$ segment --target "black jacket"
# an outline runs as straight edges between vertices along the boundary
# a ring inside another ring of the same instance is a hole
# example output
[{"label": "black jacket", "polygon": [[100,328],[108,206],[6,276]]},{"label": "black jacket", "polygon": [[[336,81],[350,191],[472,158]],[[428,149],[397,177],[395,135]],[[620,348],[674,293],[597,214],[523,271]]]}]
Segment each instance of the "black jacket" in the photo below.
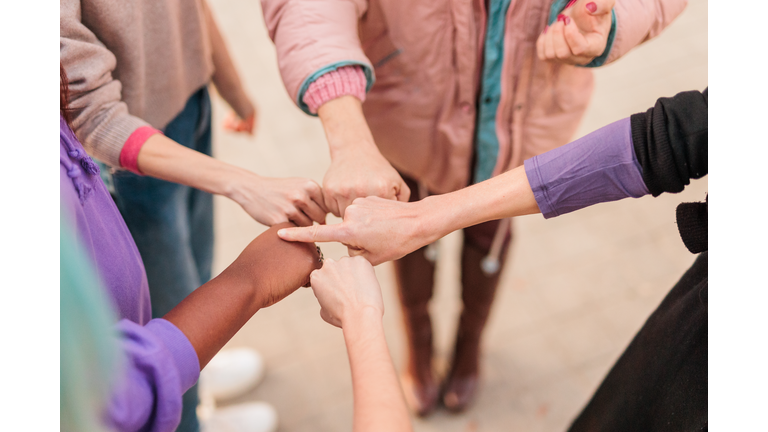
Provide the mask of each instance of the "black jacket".
[{"label": "black jacket", "polygon": [[[678,193],[693,179],[701,178],[708,173],[708,88],[702,92],[694,91],[682,92],[671,98],[659,98],[654,107],[643,113],[639,113],[631,116],[632,139],[636,156],[643,170],[643,179],[648,189],[654,197],[666,192]],[[708,199],[702,203],[684,203],[677,207],[677,221],[681,236],[687,248],[693,253],[699,253],[707,250],[707,231]]]}]

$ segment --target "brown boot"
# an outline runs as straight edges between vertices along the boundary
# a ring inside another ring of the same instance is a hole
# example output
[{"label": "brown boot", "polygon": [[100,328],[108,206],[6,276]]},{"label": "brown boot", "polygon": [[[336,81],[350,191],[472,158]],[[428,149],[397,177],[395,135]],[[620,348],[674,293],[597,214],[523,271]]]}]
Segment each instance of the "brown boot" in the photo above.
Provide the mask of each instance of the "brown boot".
[{"label": "brown boot", "polygon": [[463,308],[458,328],[454,353],[450,370],[442,385],[442,403],[449,410],[455,412],[463,411],[474,400],[479,382],[479,359],[481,335],[487,321],[508,249],[511,237],[506,238],[500,257],[502,268],[495,274],[488,276],[481,270],[481,262],[488,252],[497,223],[486,223],[465,230],[465,240],[462,253],[462,292]]},{"label": "brown boot", "polygon": [[426,416],[435,408],[438,398],[438,386],[433,375],[432,364],[432,328],[428,308],[428,304],[433,292],[434,265],[424,257],[424,247],[394,262],[398,290],[403,310],[403,317],[406,331],[408,359],[406,368],[401,379],[406,400],[412,411],[419,416]]}]

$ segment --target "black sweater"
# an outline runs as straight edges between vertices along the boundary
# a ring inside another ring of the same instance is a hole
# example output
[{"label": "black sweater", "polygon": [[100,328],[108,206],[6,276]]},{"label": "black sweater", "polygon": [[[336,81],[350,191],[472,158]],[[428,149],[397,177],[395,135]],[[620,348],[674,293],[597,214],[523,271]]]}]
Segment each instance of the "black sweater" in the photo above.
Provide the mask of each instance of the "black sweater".
[{"label": "black sweater", "polygon": [[[654,107],[643,113],[634,114],[630,117],[634,151],[643,171],[643,179],[650,193],[655,197],[665,192],[677,193],[690,183],[690,179],[699,179],[708,173],[708,125],[707,120],[708,88],[702,92],[694,91],[682,92],[671,98],[659,98]],[[684,203],[677,207],[677,221],[681,236],[687,248],[694,254],[707,250],[707,218],[708,212],[707,201],[700,203]]]}]

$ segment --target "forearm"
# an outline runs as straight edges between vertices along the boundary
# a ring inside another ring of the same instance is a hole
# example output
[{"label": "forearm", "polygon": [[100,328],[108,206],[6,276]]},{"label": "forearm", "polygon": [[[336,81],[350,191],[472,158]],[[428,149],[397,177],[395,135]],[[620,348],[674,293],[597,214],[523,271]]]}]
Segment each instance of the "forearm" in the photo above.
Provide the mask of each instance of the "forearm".
[{"label": "forearm", "polygon": [[358,432],[383,431],[407,431],[412,430],[408,413],[386,343],[384,335],[381,313],[371,308],[366,308],[361,311],[356,311],[356,315],[345,319],[343,330],[349,358],[352,376],[354,400],[354,408],[353,431]]},{"label": "forearm", "polygon": [[420,231],[427,233],[427,244],[432,242],[454,231],[488,221],[517,216],[539,213],[539,209],[524,169],[522,166],[485,181],[448,194],[431,196],[414,204],[429,209],[421,212],[422,216],[419,221]]},{"label": "forearm", "polygon": [[180,329],[186,336],[196,351],[201,370],[210,360],[257,311],[255,290],[241,278],[232,277],[225,272],[195,290],[177,306],[163,317]]},{"label": "forearm", "polygon": [[324,128],[332,159],[339,156],[339,154],[347,150],[361,150],[374,151],[380,154],[375,144],[362,110],[362,103],[356,96],[346,95],[327,102],[318,108],[318,113]]},{"label": "forearm", "polygon": [[189,186],[210,193],[224,196],[239,202],[241,191],[239,186],[248,182],[258,182],[261,177],[247,170],[231,165],[190,149],[179,144],[161,134],[156,134],[148,138],[139,151],[137,162],[138,168],[142,174],[164,180]]}]

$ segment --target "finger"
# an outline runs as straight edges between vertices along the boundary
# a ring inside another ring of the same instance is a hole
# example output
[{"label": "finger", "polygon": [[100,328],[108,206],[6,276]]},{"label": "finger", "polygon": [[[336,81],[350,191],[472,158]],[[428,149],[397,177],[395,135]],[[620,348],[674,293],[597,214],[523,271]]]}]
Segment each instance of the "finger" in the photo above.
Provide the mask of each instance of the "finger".
[{"label": "finger", "polygon": [[329,212],[327,207],[326,207],[322,189],[317,183],[313,182],[311,186],[306,189],[308,193],[310,198],[316,203],[325,214]]},{"label": "finger", "polygon": [[297,208],[295,211],[288,213],[288,219],[295,224],[301,227],[308,227],[313,225],[312,219],[304,213],[304,212]]},{"label": "finger", "polygon": [[299,206],[303,212],[305,214],[314,221],[322,224],[325,223],[326,216],[327,212],[322,209],[314,200],[308,200],[310,201],[300,203]]},{"label": "finger", "polygon": [[404,181],[401,181],[399,190],[398,191],[396,195],[397,202],[398,201],[405,202],[409,202],[411,192],[409,187],[408,187]]},{"label": "finger", "polygon": [[544,52],[544,40],[549,26],[546,26],[543,31],[539,36],[537,39],[536,46],[538,58],[541,60],[546,60],[546,58]]},{"label": "finger", "polygon": [[337,198],[338,207],[339,209],[340,215],[343,219],[345,212],[346,208],[350,205],[354,199],[354,198],[350,199],[344,198]]},{"label": "finger", "polygon": [[563,18],[557,25],[553,25],[551,30],[552,34],[552,44],[556,58],[560,60],[568,60],[572,55],[570,48],[565,40],[564,31],[565,27],[569,24],[571,20],[569,17],[561,15]]},{"label": "finger", "polygon": [[358,256],[362,256],[364,255],[366,251],[364,249],[358,248],[351,246],[347,246],[348,250],[348,255],[351,257]]},{"label": "finger", "polygon": [[603,15],[611,12],[611,11],[615,5],[615,0],[591,0],[585,4],[585,8],[590,15],[595,16]]},{"label": "finger", "polygon": [[576,25],[566,25],[564,29],[564,39],[574,56],[587,56],[589,49],[589,43],[585,36],[581,33]]},{"label": "finger", "polygon": [[342,227],[344,223],[333,225],[314,225],[305,227],[291,228],[286,228],[278,230],[278,236],[282,239],[287,241],[310,242],[330,242],[334,241],[343,242],[347,239]]},{"label": "finger", "polygon": [[333,214],[338,217],[340,217],[340,213],[338,207],[338,205],[335,199],[331,194],[327,192],[327,189],[323,189],[325,207]]},{"label": "finger", "polygon": [[545,37],[544,44],[544,55],[547,60],[555,59],[556,57],[553,38],[554,30],[557,27],[562,26],[561,22],[558,21],[549,26],[549,29]]}]

